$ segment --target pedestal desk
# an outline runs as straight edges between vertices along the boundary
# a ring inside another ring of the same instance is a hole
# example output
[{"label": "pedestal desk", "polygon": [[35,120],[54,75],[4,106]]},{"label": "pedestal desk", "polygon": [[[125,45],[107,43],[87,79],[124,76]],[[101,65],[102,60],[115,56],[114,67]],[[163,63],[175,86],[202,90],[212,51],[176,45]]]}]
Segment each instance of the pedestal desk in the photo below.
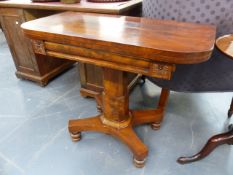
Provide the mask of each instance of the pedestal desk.
[{"label": "pedestal desk", "polygon": [[25,23],[22,26],[24,32],[32,41],[36,53],[39,54],[96,65],[102,67],[103,71],[103,79],[104,91],[101,99],[103,112],[97,116],[84,119],[74,120],[69,121],[69,130],[74,141],[80,141],[82,131],[93,131],[107,133],[117,138],[127,145],[133,154],[134,162],[137,167],[143,167],[148,153],[148,148],[141,141],[134,132],[133,127],[139,125],[148,123],[161,122],[162,115],[160,109],[154,110],[129,110],[129,98],[127,86],[126,72],[136,73],[169,80],[175,70],[176,64],[196,64],[208,60],[211,54],[214,45],[215,37],[215,27],[211,26],[188,23],[182,23],[173,21],[153,20],[144,18],[117,16],[67,12],[59,14]]},{"label": "pedestal desk", "polygon": [[[133,0],[125,2],[111,3],[91,3],[83,0],[79,3],[73,4],[65,4],[58,2],[34,3],[29,0],[8,0],[4,1],[0,1],[0,25],[2,28],[6,38],[13,57],[16,69],[16,77],[26,79],[39,83],[42,86],[47,85],[48,81],[71,66],[75,62],[68,60],[59,60],[51,56],[46,56],[34,54],[29,40],[25,38],[19,26],[24,22],[62,12],[67,11],[90,12],[94,13],[115,14],[129,15],[131,16],[140,15],[141,9],[141,4],[142,0]],[[98,92],[102,91],[102,72],[100,68],[94,65],[90,65],[82,62],[79,66],[80,75],[81,79],[82,91],[81,91],[84,96],[88,95],[93,97]],[[129,79],[132,80],[135,75],[129,75]]]}]

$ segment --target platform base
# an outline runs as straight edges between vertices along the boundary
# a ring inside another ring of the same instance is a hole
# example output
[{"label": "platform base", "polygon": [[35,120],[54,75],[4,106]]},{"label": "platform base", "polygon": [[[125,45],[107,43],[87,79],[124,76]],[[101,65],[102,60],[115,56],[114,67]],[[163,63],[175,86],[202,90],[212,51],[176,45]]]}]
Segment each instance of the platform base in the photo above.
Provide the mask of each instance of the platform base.
[{"label": "platform base", "polygon": [[135,166],[140,168],[143,167],[146,161],[146,158],[148,154],[148,149],[137,136],[133,129],[134,126],[136,126],[144,124],[149,124],[153,123],[160,122],[163,114],[161,110],[141,110],[137,111],[130,111],[130,115],[132,115],[132,119],[130,123],[127,127],[122,128],[118,128],[110,126],[107,125],[102,122],[101,118],[104,118],[103,114],[93,117],[84,119],[70,120],[69,123],[69,131],[71,135],[72,140],[74,141],[78,141],[82,138],[80,133],[84,131],[92,131],[105,133],[109,135],[111,135],[118,139],[128,146],[128,148],[132,151],[133,155],[133,161]]},{"label": "platform base", "polygon": [[15,72],[16,77],[20,79],[27,80],[29,80],[35,82],[41,86],[43,87],[47,85],[48,84],[50,80],[67,70],[72,67],[74,63],[72,62],[68,62],[66,63],[65,63],[54,69],[42,76],[38,75],[34,75],[19,71],[19,70]]}]

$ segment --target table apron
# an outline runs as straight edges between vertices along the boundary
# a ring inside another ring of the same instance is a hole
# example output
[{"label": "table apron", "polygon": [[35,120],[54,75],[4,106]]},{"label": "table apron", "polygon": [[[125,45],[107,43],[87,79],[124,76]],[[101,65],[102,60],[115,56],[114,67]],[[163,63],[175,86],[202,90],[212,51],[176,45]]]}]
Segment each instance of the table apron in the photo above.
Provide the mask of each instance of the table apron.
[{"label": "table apron", "polygon": [[45,55],[56,57],[58,58],[71,60],[81,62],[92,64],[103,67],[106,67],[119,70],[124,71],[141,74],[157,78],[171,80],[172,74],[175,70],[175,65],[171,64],[156,62],[139,58],[132,57],[119,55],[115,53],[107,52],[91,49],[74,46],[67,45],[56,43],[38,40],[31,40],[33,47],[35,53]]}]

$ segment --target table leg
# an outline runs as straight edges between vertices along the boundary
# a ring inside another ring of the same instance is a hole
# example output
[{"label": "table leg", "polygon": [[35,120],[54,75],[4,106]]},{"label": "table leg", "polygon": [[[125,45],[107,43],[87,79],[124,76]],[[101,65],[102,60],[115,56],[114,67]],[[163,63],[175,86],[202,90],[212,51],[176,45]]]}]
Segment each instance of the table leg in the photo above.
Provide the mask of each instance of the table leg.
[{"label": "table leg", "polygon": [[232,100],[230,108],[228,112],[228,118],[230,118],[232,116],[233,112],[233,97]]},{"label": "table leg", "polygon": [[[200,152],[192,156],[188,157],[182,157],[178,158],[177,162],[181,164],[184,164],[194,162],[202,159],[206,157],[217,147],[221,145],[226,144],[233,145],[233,125],[231,125],[229,126],[229,130],[228,132],[216,135],[210,138],[206,144]],[[230,108],[228,112],[228,118],[230,118],[232,116],[233,112],[233,97],[232,100]]]},{"label": "table leg", "polygon": [[179,162],[177,163],[184,164],[194,162],[204,158],[210,154],[215,148],[221,145],[226,144],[233,145],[233,128],[231,128],[230,131],[229,131],[226,133],[216,135],[210,138],[204,147],[200,152],[193,156],[187,157],[180,157],[177,161]]}]

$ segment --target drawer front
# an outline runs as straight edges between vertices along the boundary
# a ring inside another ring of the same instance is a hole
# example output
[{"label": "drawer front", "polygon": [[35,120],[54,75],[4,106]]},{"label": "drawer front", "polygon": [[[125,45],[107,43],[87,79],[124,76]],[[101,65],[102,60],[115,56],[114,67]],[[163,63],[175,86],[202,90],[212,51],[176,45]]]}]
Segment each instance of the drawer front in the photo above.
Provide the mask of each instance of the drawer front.
[{"label": "drawer front", "polygon": [[74,46],[64,44],[60,44],[56,43],[38,40],[31,40],[33,47],[35,53],[45,55],[52,56],[64,59],[72,60],[95,65],[103,67],[107,67],[124,71],[140,74],[146,75],[157,78],[166,79],[171,79],[172,74],[175,70],[175,65],[157,62],[131,57],[127,57],[106,51],[102,51]]}]

